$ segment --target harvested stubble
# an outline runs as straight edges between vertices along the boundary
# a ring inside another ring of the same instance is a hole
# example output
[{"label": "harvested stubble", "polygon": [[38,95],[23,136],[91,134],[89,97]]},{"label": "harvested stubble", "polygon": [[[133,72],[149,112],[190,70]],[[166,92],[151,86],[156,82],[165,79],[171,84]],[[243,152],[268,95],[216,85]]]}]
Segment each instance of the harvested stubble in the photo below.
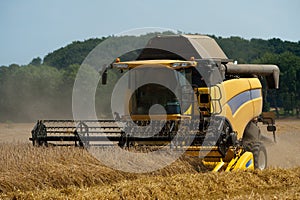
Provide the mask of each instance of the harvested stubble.
[{"label": "harvested stubble", "polygon": [[19,199],[179,199],[206,199],[233,198],[240,199],[251,198],[255,199],[260,198],[266,199],[273,198],[284,198],[295,199],[300,198],[300,168],[289,169],[268,169],[264,171],[220,173],[198,173],[202,169],[199,164],[199,160],[183,157],[162,170],[146,174],[135,174],[118,171],[104,166],[82,149],[71,147],[35,148],[27,144],[0,144],[0,152],[3,159],[0,160],[0,199],[12,198]]}]

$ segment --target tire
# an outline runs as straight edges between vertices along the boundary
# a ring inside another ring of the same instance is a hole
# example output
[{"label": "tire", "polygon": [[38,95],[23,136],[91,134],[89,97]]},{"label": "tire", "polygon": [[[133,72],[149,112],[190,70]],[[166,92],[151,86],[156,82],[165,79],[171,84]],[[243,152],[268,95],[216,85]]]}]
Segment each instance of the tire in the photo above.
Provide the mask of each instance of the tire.
[{"label": "tire", "polygon": [[254,142],[252,143],[248,143],[245,148],[246,151],[248,151],[252,152],[254,160],[254,168],[257,169],[262,170],[266,168],[267,166],[267,154],[266,149],[263,143],[261,142]]}]

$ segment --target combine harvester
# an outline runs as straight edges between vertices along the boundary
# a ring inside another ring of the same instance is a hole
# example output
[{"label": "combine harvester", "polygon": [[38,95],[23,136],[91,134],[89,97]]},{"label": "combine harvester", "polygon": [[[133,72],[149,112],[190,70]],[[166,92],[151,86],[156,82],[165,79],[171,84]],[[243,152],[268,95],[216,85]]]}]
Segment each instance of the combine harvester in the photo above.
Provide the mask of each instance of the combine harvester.
[{"label": "combine harvester", "polygon": [[[263,143],[258,123],[267,124],[267,130],[273,132],[274,138],[276,130],[273,113],[262,113],[263,102],[262,79],[268,89],[277,89],[279,84],[279,68],[274,65],[237,64],[228,59],[222,50],[211,37],[200,35],[174,35],[172,36],[157,36],[151,39],[135,60],[123,62],[118,59],[105,70],[102,76],[102,84],[106,84],[107,71],[113,68],[122,71],[135,70],[136,76],[129,79],[126,93],[129,95],[129,103],[120,119],[125,126],[121,127],[115,120],[39,120],[32,131],[31,141],[37,146],[53,144],[58,145],[72,145],[88,147],[92,145],[99,145],[103,146],[118,145],[122,147],[137,147],[153,149],[168,145],[175,150],[184,149],[186,154],[193,156],[199,156],[203,158],[204,165],[210,166],[213,171],[230,171],[240,169],[264,169],[267,165],[267,156],[266,149]],[[150,74],[147,70],[159,70],[157,75],[166,78],[175,85],[181,84],[178,90],[181,97],[175,96],[168,88],[158,84],[146,84],[133,91],[131,85],[134,80],[140,79]],[[149,110],[154,104],[158,104],[165,108],[165,113],[155,113],[149,116]],[[192,96],[187,89],[189,84],[192,91]],[[182,83],[182,76],[189,83]],[[178,72],[171,76],[169,71]],[[104,143],[108,138],[111,142]]]}]

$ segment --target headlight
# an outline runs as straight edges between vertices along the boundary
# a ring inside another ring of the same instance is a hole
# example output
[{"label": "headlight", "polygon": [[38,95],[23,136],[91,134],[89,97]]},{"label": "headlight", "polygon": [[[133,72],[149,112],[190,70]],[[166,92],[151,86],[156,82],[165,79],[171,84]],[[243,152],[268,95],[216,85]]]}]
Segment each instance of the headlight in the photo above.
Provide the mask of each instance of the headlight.
[{"label": "headlight", "polygon": [[188,65],[188,63],[181,63],[182,68],[183,67],[187,67]]},{"label": "headlight", "polygon": [[114,63],[113,66],[114,68],[123,69],[127,69],[128,68],[128,64],[116,63]]},{"label": "headlight", "polygon": [[180,63],[174,63],[173,62],[172,67],[177,68],[175,67],[180,67]]},{"label": "headlight", "polygon": [[181,67],[182,67],[196,66],[197,63],[193,61],[192,62],[190,61],[188,62],[177,62],[172,64],[172,67],[176,68]]}]

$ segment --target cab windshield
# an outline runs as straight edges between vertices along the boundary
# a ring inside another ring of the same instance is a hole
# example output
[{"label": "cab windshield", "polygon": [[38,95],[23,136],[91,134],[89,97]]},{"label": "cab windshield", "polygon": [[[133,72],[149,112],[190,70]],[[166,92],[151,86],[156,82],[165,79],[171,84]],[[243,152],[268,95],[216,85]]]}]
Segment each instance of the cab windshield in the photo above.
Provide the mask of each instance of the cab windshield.
[{"label": "cab windshield", "polygon": [[[150,69],[144,68],[142,69],[135,69],[134,73],[131,73],[130,81],[129,84],[131,88],[137,88],[131,96],[130,101],[130,113],[134,115],[148,115],[150,109],[153,105],[157,104],[163,107],[165,111],[164,113],[161,112],[161,110],[152,110],[152,114],[164,114],[165,112],[168,114],[181,114],[188,108],[182,104],[182,98],[184,93],[183,88],[186,86],[190,86],[192,81],[192,72],[191,68],[185,69],[174,70],[166,68],[152,68]],[[152,83],[148,83],[138,87],[137,86],[145,82],[154,82]],[[148,77],[155,74],[155,77]],[[163,84],[157,84],[161,82]]]}]

